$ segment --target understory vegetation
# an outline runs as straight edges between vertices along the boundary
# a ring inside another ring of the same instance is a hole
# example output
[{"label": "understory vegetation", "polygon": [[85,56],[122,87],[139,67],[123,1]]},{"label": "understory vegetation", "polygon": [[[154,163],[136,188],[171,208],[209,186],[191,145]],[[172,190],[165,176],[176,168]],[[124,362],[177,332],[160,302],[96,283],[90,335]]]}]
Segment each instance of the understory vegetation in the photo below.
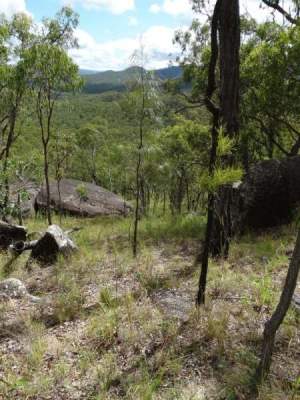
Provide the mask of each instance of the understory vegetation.
[{"label": "understory vegetation", "polygon": [[[130,59],[130,67],[124,71],[109,71],[83,78],[71,55],[78,45],[79,15],[70,7],[63,7],[55,16],[36,23],[28,14],[16,14],[10,18],[0,15],[0,289],[0,400],[300,400],[300,369],[299,293],[300,249],[299,211],[300,197],[300,1],[292,0],[285,11],[285,1],[261,0],[272,17],[261,23],[241,13],[239,0],[191,0],[194,19],[189,29],[176,32],[174,40],[179,49],[176,66],[151,72],[146,46],[142,40]],[[7,282],[14,288],[8,295]]]},{"label": "understory vegetation", "polygon": [[[296,231],[294,226],[282,228],[259,235],[248,234],[234,241],[228,260],[210,261],[208,299],[205,308],[194,309],[199,271],[192,266],[201,228],[198,218],[187,215],[180,217],[149,217],[140,224],[142,241],[140,254],[134,259],[128,243],[132,228],[130,219],[109,219],[77,220],[71,217],[62,219],[64,230],[79,224],[83,229],[73,235],[80,249],[71,259],[59,261],[55,267],[42,269],[36,264],[30,273],[24,271],[25,260],[23,255],[9,272],[1,270],[2,277],[16,277],[25,282],[31,294],[43,297],[42,303],[31,305],[23,299],[1,303],[1,316],[8,324],[0,330],[0,394],[5,399],[130,399],[250,399],[253,387],[251,380],[259,357],[262,329],[278,300],[293,246]],[[278,334],[270,378],[259,389],[258,399],[299,399],[299,316],[291,308]],[[30,231],[38,231],[46,225],[43,219],[27,221]],[[2,268],[6,261],[1,257]]]}]

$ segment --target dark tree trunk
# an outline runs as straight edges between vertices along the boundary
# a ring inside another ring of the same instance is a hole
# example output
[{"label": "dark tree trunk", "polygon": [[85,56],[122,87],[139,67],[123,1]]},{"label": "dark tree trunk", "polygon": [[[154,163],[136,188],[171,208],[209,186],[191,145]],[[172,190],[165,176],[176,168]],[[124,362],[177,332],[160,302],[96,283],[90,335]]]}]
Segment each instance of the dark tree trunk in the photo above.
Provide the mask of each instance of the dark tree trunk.
[{"label": "dark tree trunk", "polygon": [[274,344],[277,331],[283,321],[291,303],[296,286],[300,268],[300,231],[299,231],[291,262],[290,263],[286,279],[279,302],[275,311],[270,320],[265,325],[261,358],[260,363],[256,372],[256,377],[258,382],[264,379],[268,373],[270,369],[272,355],[274,348]]},{"label": "dark tree trunk", "polygon": [[52,225],[51,211],[51,205],[50,190],[49,175],[49,171],[48,152],[48,142],[47,144],[44,140],[43,142],[44,162],[44,173],[46,190],[47,200],[47,204],[46,209],[48,224],[51,225]]},{"label": "dark tree trunk", "polygon": [[[236,138],[239,130],[239,75],[240,27],[239,0],[218,0],[216,3],[211,24],[211,55],[208,73],[208,83],[206,93],[205,103],[208,110],[212,115],[213,119],[209,172],[212,178],[215,172],[218,143],[219,127],[224,126],[225,134],[232,138]],[[199,284],[199,289],[197,297],[197,304],[204,304],[205,300],[205,296],[208,267],[208,258],[210,253],[214,255],[227,255],[229,250],[229,240],[231,233],[231,219],[230,210],[232,194],[231,187],[220,188],[217,196],[213,193],[209,193],[208,206],[208,215],[205,239],[203,248],[196,261],[202,263]],[[219,58],[220,76],[220,105],[218,108],[213,102],[213,96],[216,89],[216,69]],[[226,160],[226,165],[232,165],[234,160],[233,155]]]},{"label": "dark tree trunk", "polygon": [[11,148],[16,138],[15,135],[15,129],[17,114],[17,106],[12,112],[10,119],[10,126],[5,148],[4,157],[3,170],[5,178],[4,186],[5,188],[5,192],[3,204],[3,209],[5,213],[9,203],[9,179],[7,175],[8,171],[8,163],[9,161]]},{"label": "dark tree trunk", "polygon": [[220,79],[221,77],[220,90],[220,114],[221,123],[225,130],[225,133],[232,138],[237,137],[239,130],[239,77],[240,61],[239,57],[240,49],[240,23],[239,0],[222,0],[220,8],[219,25]]},{"label": "dark tree trunk", "polygon": [[[212,117],[211,143],[209,169],[210,176],[213,177],[216,165],[217,150],[219,130],[219,108],[215,106],[212,100],[213,95],[216,89],[216,69],[219,49],[218,48],[218,25],[221,1],[222,0],[218,0],[215,7],[211,25],[211,55],[208,74],[208,82],[205,101],[207,109],[211,113]],[[208,200],[207,221],[205,237],[203,248],[199,253],[196,262],[201,264],[201,272],[200,274],[198,292],[196,302],[197,305],[204,304],[205,300],[206,284],[207,280],[208,264],[209,253],[211,248],[211,241],[213,226],[215,197],[213,192],[210,192]]]},{"label": "dark tree trunk", "polygon": [[134,224],[133,241],[132,245],[133,247],[133,256],[136,257],[137,255],[138,235],[138,225],[140,214],[140,174],[141,162],[142,162],[141,158],[140,151],[139,152],[138,159],[136,169],[136,196],[135,203],[136,201],[135,208]]},{"label": "dark tree trunk", "polygon": [[[239,131],[239,77],[240,61],[239,57],[240,47],[240,25],[239,0],[222,0],[220,7],[219,25],[220,79],[220,124],[224,129],[224,133],[233,139],[237,139]],[[230,205],[232,197],[232,190],[231,186],[224,186],[218,190],[216,197],[214,214],[214,222],[211,243],[211,255],[228,257],[231,230],[231,224]],[[230,166],[234,165],[235,153],[234,149],[232,154],[224,160],[224,165]]]}]

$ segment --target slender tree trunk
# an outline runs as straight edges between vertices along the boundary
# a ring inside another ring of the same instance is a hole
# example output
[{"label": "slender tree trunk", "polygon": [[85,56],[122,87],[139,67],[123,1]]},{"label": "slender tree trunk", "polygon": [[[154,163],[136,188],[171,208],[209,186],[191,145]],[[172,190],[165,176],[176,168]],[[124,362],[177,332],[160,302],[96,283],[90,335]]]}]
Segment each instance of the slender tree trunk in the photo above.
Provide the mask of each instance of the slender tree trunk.
[{"label": "slender tree trunk", "polygon": [[140,215],[140,206],[141,186],[144,181],[142,174],[142,169],[143,157],[142,153],[144,145],[144,128],[145,112],[146,102],[145,83],[144,68],[141,68],[141,87],[142,91],[141,106],[141,111],[139,123],[139,137],[138,152],[138,156],[136,168],[136,198],[135,217],[134,224],[133,247],[133,256],[135,257],[137,256],[138,236],[138,226]]},{"label": "slender tree trunk", "polygon": [[3,204],[3,209],[6,210],[9,202],[9,189],[10,191],[9,183],[9,179],[7,175],[8,171],[8,164],[10,156],[10,151],[12,146],[15,139],[15,127],[17,115],[17,112],[15,108],[10,118],[10,123],[9,121],[10,126],[8,135],[5,148],[3,170],[5,178],[4,183],[5,192]]},{"label": "slender tree trunk", "polygon": [[291,262],[290,263],[287,275],[280,299],[275,311],[269,321],[265,325],[263,337],[262,353],[260,363],[256,372],[257,383],[261,382],[267,375],[269,373],[276,334],[278,329],[283,321],[291,303],[296,286],[300,268],[300,230],[299,230],[297,239]]},{"label": "slender tree trunk", "polygon": [[61,179],[58,178],[57,181],[57,187],[59,199],[59,215],[60,225],[62,225],[62,207],[61,190],[60,185]]},{"label": "slender tree trunk", "polygon": [[22,210],[21,197],[20,192],[18,192],[17,196],[17,200],[18,216],[18,224],[21,226],[23,226],[23,219]]},{"label": "slender tree trunk", "polygon": [[[209,174],[212,178],[215,170],[218,141],[219,123],[219,108],[213,103],[212,98],[216,88],[216,69],[219,51],[218,42],[218,26],[221,0],[218,0],[215,6],[211,26],[211,54],[208,73],[208,82],[206,92],[205,103],[208,110],[211,114],[212,118],[211,143],[209,169]],[[208,263],[213,225],[215,198],[213,192],[209,193],[206,231],[203,246],[196,259],[197,264],[201,263],[201,269],[198,292],[196,300],[196,305],[205,304],[206,281],[207,282]]]},{"label": "slender tree trunk", "polygon": [[[201,271],[199,281],[199,285],[197,297],[196,302],[197,305],[205,304],[205,296],[207,279],[208,267],[209,256],[211,248],[211,243],[214,224],[215,204],[215,194],[211,191],[208,196],[208,204],[207,221],[205,237],[203,248],[200,252],[196,261],[197,263],[201,263]],[[210,158],[210,175],[212,176],[214,172],[215,168],[217,154],[218,138],[219,131],[218,124],[218,118],[217,113],[214,119],[211,138],[212,138]]]},{"label": "slender tree trunk", "polygon": [[140,177],[141,159],[141,155],[139,150],[139,152],[136,170],[136,195],[135,216],[134,224],[133,245],[133,256],[135,257],[137,256],[137,252],[138,232],[138,226],[139,218],[140,204],[139,206],[140,198]]},{"label": "slender tree trunk", "polygon": [[46,209],[48,224],[51,225],[52,225],[51,209],[50,196],[50,190],[49,175],[49,171],[48,152],[48,142],[43,140],[43,144],[44,162],[44,173],[46,189],[47,198],[46,205]]}]

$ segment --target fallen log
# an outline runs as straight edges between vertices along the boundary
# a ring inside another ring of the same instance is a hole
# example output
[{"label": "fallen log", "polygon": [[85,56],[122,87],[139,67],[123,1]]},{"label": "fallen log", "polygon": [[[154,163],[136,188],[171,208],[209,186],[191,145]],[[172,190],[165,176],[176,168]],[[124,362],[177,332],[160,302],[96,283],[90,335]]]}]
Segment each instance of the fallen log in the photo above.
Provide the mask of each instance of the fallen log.
[{"label": "fallen log", "polygon": [[39,240],[36,240],[27,242],[21,241],[19,241],[9,246],[9,251],[13,256],[17,256],[23,253],[24,251],[31,250],[37,245],[38,241]]},{"label": "fallen log", "polygon": [[58,225],[51,225],[40,239],[26,242],[24,241],[20,241],[13,243],[9,246],[9,250],[12,255],[12,259],[6,264],[6,269],[10,267],[13,262],[25,251],[31,250],[31,254],[27,264],[29,269],[31,261],[36,260],[42,265],[47,265],[55,263],[59,254],[67,256],[74,252],[77,248],[73,241],[69,237],[68,235],[81,229],[79,228],[75,228],[66,232],[64,232]]},{"label": "fallen log", "polygon": [[11,244],[21,241],[25,241],[26,239],[27,234],[27,230],[25,227],[17,225],[10,224],[3,221],[0,221],[0,250],[4,250],[8,249]]}]

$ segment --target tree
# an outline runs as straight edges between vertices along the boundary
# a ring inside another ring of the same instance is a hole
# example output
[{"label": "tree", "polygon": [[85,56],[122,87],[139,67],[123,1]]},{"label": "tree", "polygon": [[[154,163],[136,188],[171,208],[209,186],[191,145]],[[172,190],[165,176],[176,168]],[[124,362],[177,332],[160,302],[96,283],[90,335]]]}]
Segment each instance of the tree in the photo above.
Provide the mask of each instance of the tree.
[{"label": "tree", "polygon": [[251,156],[274,158],[289,157],[298,154],[300,148],[299,109],[298,101],[300,85],[299,78],[299,35],[300,31],[298,26],[290,27],[282,27],[275,23],[266,23],[257,26],[251,42],[244,46],[242,68],[243,95],[242,100],[244,130],[248,131],[249,140],[256,153]]},{"label": "tree", "polygon": [[256,372],[257,381],[260,382],[266,377],[269,372],[271,364],[271,359],[274,347],[276,333],[278,329],[283,321],[288,310],[295,290],[300,269],[300,229],[299,231],[295,247],[286,278],[279,302],[271,318],[265,325],[263,336],[262,352],[260,362]]},{"label": "tree", "polygon": [[[50,197],[49,172],[49,159],[48,148],[52,135],[52,122],[55,105],[59,97],[65,92],[78,89],[81,85],[82,81],[78,73],[78,67],[67,54],[65,48],[73,43],[72,32],[79,22],[69,8],[64,8],[57,16],[56,20],[46,20],[44,23],[44,31],[41,37],[37,37],[36,43],[30,49],[27,55],[28,61],[32,63],[33,72],[32,75],[32,88],[35,94],[36,112],[40,129],[43,149],[44,165],[44,173],[47,197],[47,218],[50,226],[52,222],[51,216]],[[63,25],[59,24],[62,20]]]},{"label": "tree", "polygon": [[[5,20],[3,17],[0,23],[0,56],[1,60],[0,75],[1,84],[0,91],[1,96],[0,127],[0,136],[1,140],[0,151],[0,162],[2,162],[2,169],[4,176],[4,195],[2,201],[1,207],[5,215],[8,206],[9,196],[9,179],[8,175],[9,161],[12,147],[21,132],[17,132],[17,121],[21,113],[25,97],[28,93],[28,82],[30,71],[29,65],[23,62],[24,53],[31,45],[33,36],[31,32],[32,22],[30,18],[24,14],[16,14],[11,21]],[[11,59],[16,59],[16,63],[11,63]]]},{"label": "tree", "polygon": [[157,161],[160,175],[165,174],[164,189],[169,191],[170,207],[173,214],[181,212],[184,199],[186,198],[187,206],[187,211],[196,210],[199,202],[199,196],[202,189],[200,185],[201,176],[206,170],[208,162],[207,157],[207,148],[209,145],[209,138],[207,126],[203,125],[196,121],[187,120],[182,117],[177,117],[176,124],[163,129],[157,136],[157,140],[160,152]]},{"label": "tree", "polygon": [[135,169],[135,201],[134,224],[133,238],[132,243],[133,254],[136,258],[138,243],[138,226],[141,215],[146,209],[145,183],[143,171],[143,167],[145,148],[145,136],[149,131],[150,125],[156,118],[154,108],[158,109],[157,87],[156,82],[151,72],[146,70],[147,58],[144,47],[141,43],[140,48],[135,51],[132,57],[132,63],[136,73],[136,78],[131,82],[131,86],[127,104],[129,109],[130,118],[134,120],[137,125],[137,133],[138,138],[137,145],[137,155]]},{"label": "tree", "polygon": [[50,160],[54,170],[54,174],[57,184],[57,188],[59,199],[59,207],[60,225],[62,221],[62,210],[61,187],[61,181],[63,178],[70,162],[71,157],[74,150],[74,146],[75,140],[74,135],[71,131],[61,130],[57,129],[54,133],[52,146],[50,150]]},{"label": "tree", "polygon": [[[205,98],[205,104],[212,117],[211,145],[209,167],[209,173],[212,179],[216,169],[217,152],[220,128],[223,127],[225,132],[230,138],[236,138],[239,128],[238,118],[239,114],[239,65],[240,31],[239,1],[217,0],[214,9],[213,16],[211,22],[211,42],[210,40],[211,51],[208,72],[208,80]],[[205,301],[205,296],[209,253],[227,255],[229,250],[230,224],[230,189],[226,186],[219,194],[219,209],[217,210],[215,193],[211,191],[209,194],[206,233],[203,248],[198,259],[201,263],[201,272],[199,282],[199,289],[197,297],[197,304],[203,304]],[[220,83],[220,105],[215,104],[215,100],[214,95],[217,88],[216,71],[219,59]],[[230,166],[234,165],[232,156],[225,162]]]}]

